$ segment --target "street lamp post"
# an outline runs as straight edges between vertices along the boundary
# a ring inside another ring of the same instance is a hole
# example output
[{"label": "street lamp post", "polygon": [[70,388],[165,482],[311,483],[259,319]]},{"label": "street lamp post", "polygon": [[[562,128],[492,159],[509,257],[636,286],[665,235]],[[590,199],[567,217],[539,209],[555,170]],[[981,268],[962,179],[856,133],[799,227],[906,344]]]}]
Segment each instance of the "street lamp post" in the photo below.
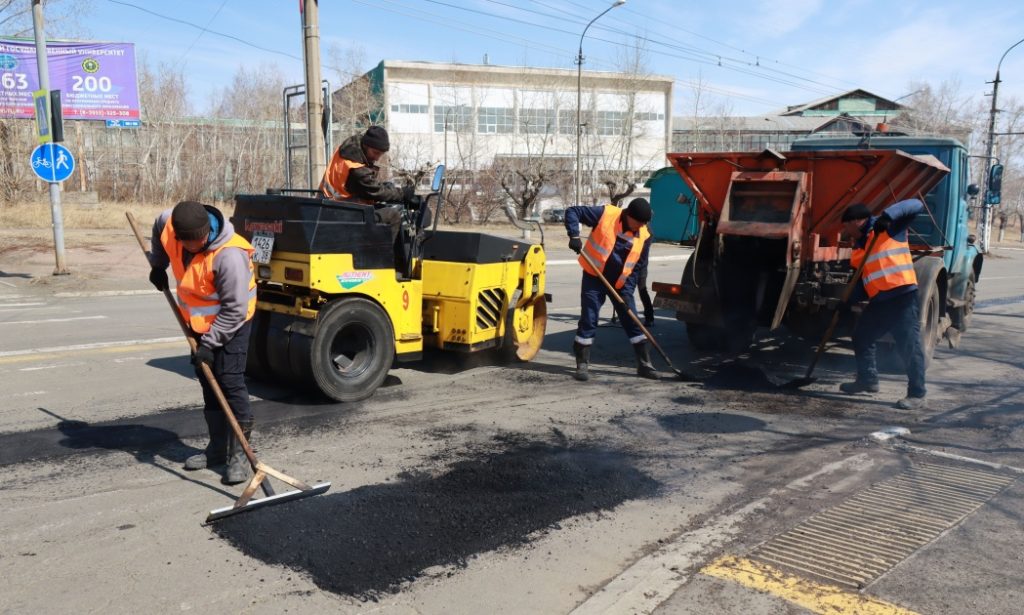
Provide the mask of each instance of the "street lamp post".
[{"label": "street lamp post", "polygon": [[581,177],[582,173],[581,158],[581,137],[582,133],[581,110],[581,88],[582,66],[584,59],[582,49],[582,44],[586,33],[590,26],[606,13],[615,8],[624,4],[626,0],[615,0],[613,4],[607,8],[591,20],[584,29],[580,39],[578,53],[576,60],[578,68],[577,82],[576,131],[576,149],[575,182],[575,205],[580,205]]},{"label": "street lamp post", "polygon": [[989,187],[987,179],[987,172],[992,166],[994,142],[994,128],[997,109],[997,96],[1000,79],[1000,70],[1002,61],[1012,49],[1024,42],[1024,38],[1009,47],[1000,58],[994,80],[991,106],[986,157],[986,177],[984,195],[982,206],[982,215],[980,223],[980,237],[979,249],[981,253],[988,253],[992,222],[992,207],[989,201]]}]

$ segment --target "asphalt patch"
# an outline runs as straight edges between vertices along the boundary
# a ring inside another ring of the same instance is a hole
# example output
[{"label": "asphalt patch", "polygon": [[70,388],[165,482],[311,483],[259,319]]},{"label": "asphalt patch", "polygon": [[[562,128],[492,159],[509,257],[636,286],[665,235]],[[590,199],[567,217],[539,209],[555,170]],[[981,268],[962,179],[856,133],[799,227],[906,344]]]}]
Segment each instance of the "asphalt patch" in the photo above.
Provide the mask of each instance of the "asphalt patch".
[{"label": "asphalt patch", "polygon": [[636,468],[630,454],[585,445],[557,446],[546,443],[513,443],[502,451],[486,453],[458,462],[443,474],[405,473],[397,483],[363,486],[344,493],[332,493],[272,506],[227,518],[212,525],[215,532],[247,555],[271,565],[282,565],[308,574],[316,585],[328,591],[374,601],[382,592],[397,592],[403,583],[417,579],[427,568],[461,566],[476,554],[526,544],[533,533],[559,527],[559,523],[573,516],[607,510],[629,500],[651,497],[658,493],[659,483]]},{"label": "asphalt patch", "polygon": [[778,390],[780,384],[769,378],[764,371],[758,368],[742,364],[728,364],[722,366],[711,376],[704,381],[704,386],[708,388],[728,389],[750,391]]},{"label": "asphalt patch", "polygon": [[673,433],[693,433],[716,434],[739,433],[763,430],[767,424],[762,420],[744,415],[714,412],[700,412],[696,413],[677,414],[658,417],[657,421],[662,428]]}]

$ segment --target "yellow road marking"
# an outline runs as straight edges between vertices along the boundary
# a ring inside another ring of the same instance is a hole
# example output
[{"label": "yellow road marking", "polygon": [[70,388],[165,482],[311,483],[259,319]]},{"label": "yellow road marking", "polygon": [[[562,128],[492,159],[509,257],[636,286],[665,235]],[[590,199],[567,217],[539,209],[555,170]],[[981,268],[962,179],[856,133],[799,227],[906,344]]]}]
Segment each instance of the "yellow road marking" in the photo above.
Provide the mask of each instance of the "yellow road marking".
[{"label": "yellow road marking", "polygon": [[738,583],[746,587],[770,594],[819,614],[829,614],[846,613],[860,615],[917,615],[914,612],[872,597],[850,592],[840,587],[819,583],[791,575],[773,567],[741,557],[724,556],[702,569],[702,574]]},{"label": "yellow road marking", "polygon": [[93,354],[111,354],[163,349],[184,346],[186,341],[183,337],[180,341],[173,341],[99,347],[74,349],[63,351],[46,351],[29,354],[22,354],[10,356],[0,356],[0,365],[33,362],[60,359]]}]

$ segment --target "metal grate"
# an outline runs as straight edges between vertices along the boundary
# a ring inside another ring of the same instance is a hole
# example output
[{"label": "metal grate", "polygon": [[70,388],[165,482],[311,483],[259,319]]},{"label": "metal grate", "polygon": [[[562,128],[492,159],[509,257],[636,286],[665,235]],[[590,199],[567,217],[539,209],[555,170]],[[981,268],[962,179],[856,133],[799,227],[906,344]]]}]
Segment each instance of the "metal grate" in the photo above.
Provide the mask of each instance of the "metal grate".
[{"label": "metal grate", "polygon": [[477,299],[476,321],[478,329],[482,330],[496,327],[502,318],[505,295],[504,290],[500,288],[488,289],[479,292]]},{"label": "metal grate", "polygon": [[981,470],[935,465],[919,465],[883,482],[861,491],[837,506],[812,516],[799,525],[759,546],[750,557],[846,586],[862,588],[969,515],[1016,479]]}]

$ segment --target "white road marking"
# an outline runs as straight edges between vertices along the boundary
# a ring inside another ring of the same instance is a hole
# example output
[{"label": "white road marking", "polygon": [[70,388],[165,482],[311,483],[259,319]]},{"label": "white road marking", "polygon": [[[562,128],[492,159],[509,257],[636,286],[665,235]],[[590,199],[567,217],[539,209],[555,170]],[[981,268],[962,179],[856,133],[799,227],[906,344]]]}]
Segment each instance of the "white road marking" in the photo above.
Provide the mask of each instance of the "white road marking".
[{"label": "white road marking", "polygon": [[[119,290],[97,291],[65,292],[54,293],[54,296],[58,298],[104,297],[113,296],[128,296],[151,295],[162,294],[162,292],[154,289],[146,289],[142,290]],[[171,288],[172,293],[175,289]]]},{"label": "white road marking", "polygon": [[108,317],[101,315],[96,316],[75,317],[67,318],[46,319],[40,320],[17,321],[5,322],[0,322],[0,325],[38,324],[60,322],[65,322],[85,320],[90,320],[105,319]]},{"label": "white road marking", "polygon": [[[674,255],[654,256],[649,258],[649,261],[653,262],[662,261],[684,261],[688,259],[690,255],[688,254],[681,254],[679,255]],[[548,265],[566,265],[571,264],[578,265],[579,261],[575,258],[570,260],[549,260],[545,263]]]},{"label": "white road marking", "polygon": [[102,342],[54,347],[49,347],[10,351],[0,351],[0,357],[20,356],[41,353],[55,353],[71,351],[86,350],[149,344],[164,343],[177,341],[186,342],[182,336],[160,338],[127,340],[111,342]]},{"label": "white road marking", "polygon": [[1017,275],[1013,276],[983,276],[981,281],[986,282],[990,280],[1018,279],[1024,278],[1024,275]]},{"label": "white road marking", "polygon": [[72,367],[77,366],[84,365],[84,363],[78,362],[73,363],[61,363],[46,365],[22,368],[20,368],[16,371],[36,371],[60,368]]},{"label": "white road marking", "polygon": [[26,392],[16,393],[10,394],[10,397],[24,397],[36,395],[42,395],[47,393],[47,391],[28,391]]},{"label": "white road marking", "polygon": [[13,284],[2,280],[0,280],[0,284],[13,288],[16,288],[16,285]]},{"label": "white road marking", "polygon": [[37,306],[42,306],[47,304],[44,302],[32,302],[30,303],[0,303],[0,306],[4,306],[0,310],[1,311],[7,311],[12,308],[32,307]]}]

